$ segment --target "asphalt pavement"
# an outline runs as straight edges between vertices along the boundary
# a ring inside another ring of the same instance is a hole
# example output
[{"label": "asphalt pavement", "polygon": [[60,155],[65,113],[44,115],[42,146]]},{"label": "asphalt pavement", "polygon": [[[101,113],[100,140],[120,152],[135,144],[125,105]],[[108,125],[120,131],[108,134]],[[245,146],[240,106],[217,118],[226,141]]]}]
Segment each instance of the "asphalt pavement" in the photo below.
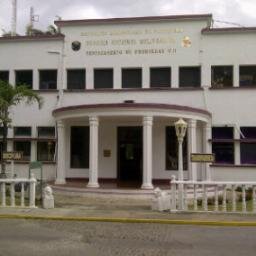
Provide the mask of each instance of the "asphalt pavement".
[{"label": "asphalt pavement", "polygon": [[28,256],[32,255],[43,256],[47,255],[70,256],[82,255],[95,256],[113,256],[117,255],[128,256],[172,256],[176,255],[183,256],[199,255],[206,256],[219,255],[232,256],[241,255],[255,256],[256,246],[255,240],[256,234],[256,227],[221,227],[174,225],[152,224],[110,223],[66,221],[32,220],[0,220],[0,256]]}]

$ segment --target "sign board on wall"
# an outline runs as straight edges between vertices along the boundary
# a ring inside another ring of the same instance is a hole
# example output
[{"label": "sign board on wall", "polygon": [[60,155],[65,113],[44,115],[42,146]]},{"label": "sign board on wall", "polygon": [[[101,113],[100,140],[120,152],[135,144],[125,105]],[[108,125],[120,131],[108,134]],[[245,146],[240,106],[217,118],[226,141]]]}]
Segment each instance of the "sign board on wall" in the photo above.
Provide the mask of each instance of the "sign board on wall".
[{"label": "sign board on wall", "polygon": [[215,161],[215,155],[213,154],[202,154],[192,153],[191,156],[191,162],[205,162],[205,163],[209,162],[211,163]]},{"label": "sign board on wall", "polygon": [[18,152],[18,151],[16,152],[3,152],[2,155],[2,159],[5,160],[21,160],[23,156],[23,152]]}]

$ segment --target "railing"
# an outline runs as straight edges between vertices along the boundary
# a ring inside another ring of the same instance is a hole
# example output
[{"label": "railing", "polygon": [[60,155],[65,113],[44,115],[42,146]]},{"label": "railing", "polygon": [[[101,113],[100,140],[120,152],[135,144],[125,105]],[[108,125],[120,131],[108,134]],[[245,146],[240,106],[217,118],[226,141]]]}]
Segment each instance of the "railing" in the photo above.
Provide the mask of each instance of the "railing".
[{"label": "railing", "polygon": [[[238,212],[247,213],[249,212],[256,213],[256,182],[229,182],[207,181],[179,181],[175,179],[174,175],[171,180],[171,212],[184,211],[202,211],[211,212],[209,211],[218,212]],[[247,201],[248,197],[250,200]]]},{"label": "railing", "polygon": [[[17,178],[9,179],[10,178],[4,179],[0,179],[0,185],[1,189],[0,194],[1,200],[0,198],[1,203],[0,207],[25,207],[34,208],[36,207],[35,203],[36,197],[36,184],[37,182],[33,174],[30,179]],[[17,192],[15,188],[15,184],[17,188],[17,184],[20,188],[20,192]],[[21,200],[20,201],[19,205],[16,204],[16,197]],[[25,194],[28,194],[28,201],[27,203],[25,199],[26,199]],[[25,188],[27,188],[27,191],[25,191]]]}]

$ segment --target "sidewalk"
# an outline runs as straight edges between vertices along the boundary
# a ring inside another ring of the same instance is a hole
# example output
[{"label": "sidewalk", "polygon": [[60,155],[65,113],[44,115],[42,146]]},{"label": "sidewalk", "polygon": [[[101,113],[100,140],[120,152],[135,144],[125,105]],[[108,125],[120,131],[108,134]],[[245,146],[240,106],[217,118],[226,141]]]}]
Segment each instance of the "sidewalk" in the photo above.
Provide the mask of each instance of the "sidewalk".
[{"label": "sidewalk", "polygon": [[245,225],[256,226],[256,214],[233,214],[211,213],[180,213],[160,212],[152,211],[150,205],[150,199],[135,199],[120,197],[116,197],[104,195],[69,196],[61,194],[55,194],[55,209],[47,209],[37,208],[33,209],[23,208],[0,208],[0,218],[32,218],[68,220],[93,221],[109,221],[132,222],[151,222],[175,224],[179,223],[184,224],[220,225]]}]

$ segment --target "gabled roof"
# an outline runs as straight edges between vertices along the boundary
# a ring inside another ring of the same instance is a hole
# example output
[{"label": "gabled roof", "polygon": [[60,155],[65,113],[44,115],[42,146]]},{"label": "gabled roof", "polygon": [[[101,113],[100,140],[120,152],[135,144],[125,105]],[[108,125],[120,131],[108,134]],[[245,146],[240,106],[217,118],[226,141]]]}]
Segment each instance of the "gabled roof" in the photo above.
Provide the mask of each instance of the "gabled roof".
[{"label": "gabled roof", "polygon": [[123,23],[130,23],[142,21],[143,22],[153,22],[157,21],[174,20],[182,21],[183,20],[202,20],[211,21],[212,19],[212,14],[198,14],[194,15],[179,15],[159,16],[154,16],[134,17],[117,18],[97,19],[93,19],[73,20],[58,20],[54,21],[54,24],[58,26],[71,26],[75,25],[94,24],[102,24]]}]

